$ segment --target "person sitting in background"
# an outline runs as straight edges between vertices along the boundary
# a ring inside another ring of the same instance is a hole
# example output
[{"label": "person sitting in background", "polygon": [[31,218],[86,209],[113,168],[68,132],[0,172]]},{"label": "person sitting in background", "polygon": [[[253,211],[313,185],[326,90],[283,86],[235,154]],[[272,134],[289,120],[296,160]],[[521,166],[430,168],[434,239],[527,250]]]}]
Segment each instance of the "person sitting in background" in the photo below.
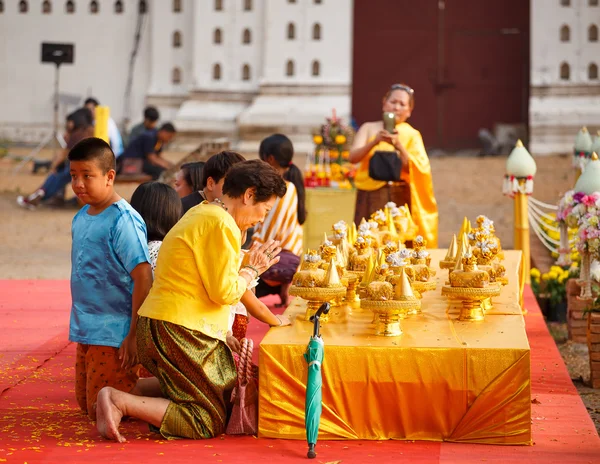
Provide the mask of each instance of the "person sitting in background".
[{"label": "person sitting in background", "polygon": [[186,197],[195,193],[199,194],[198,192],[203,189],[202,179],[205,162],[200,161],[198,162],[194,162],[183,164],[180,168],[176,175],[174,183],[174,187],[180,198]]},{"label": "person sitting in background", "polygon": [[193,207],[205,201],[211,202],[218,198],[221,198],[223,185],[225,179],[225,175],[234,164],[245,161],[244,157],[236,152],[228,151],[224,151],[212,156],[206,163],[203,169],[202,178],[202,189],[182,198],[183,214]]},{"label": "person sitting in background", "polygon": [[162,125],[157,132],[151,131],[146,131],[141,134],[130,143],[123,154],[122,158],[120,173],[139,173],[140,171],[151,176],[154,180],[158,179],[161,173],[168,168],[172,167],[172,163],[162,157],[161,153],[165,146],[174,138],[176,131],[174,125],[167,122]]},{"label": "person sitting in background", "polygon": [[256,294],[258,298],[271,294],[279,294],[282,306],[286,306],[288,301],[288,290],[294,274],[299,266],[303,247],[303,234],[302,225],[306,219],[304,179],[300,169],[292,163],[294,151],[292,143],[289,138],[281,134],[275,134],[261,141],[259,149],[259,158],[272,166],[286,181],[287,190],[285,196],[276,200],[275,205],[266,218],[264,222],[258,225],[251,240],[260,243],[265,243],[269,240],[277,240],[281,245],[280,261],[264,273],[256,289]]},{"label": "person sitting in background", "polygon": [[173,188],[167,184],[155,181],[149,181],[138,186],[132,195],[130,203],[133,208],[138,212],[146,224],[149,256],[153,274],[156,268],[156,263],[160,247],[165,236],[178,221],[181,217],[181,202],[177,194]]},{"label": "person sitting in background", "polygon": [[62,191],[71,181],[71,175],[69,169],[69,162],[67,158],[68,153],[77,143],[85,138],[93,136],[93,121],[91,113],[87,108],[80,108],[66,117],[66,131],[64,137],[67,144],[65,149],[61,150],[58,155],[52,162],[49,175],[41,186],[28,196],[17,196],[17,204],[22,207],[33,210],[42,202],[50,199]]},{"label": "person sitting in background", "polygon": [[153,106],[149,106],[144,109],[143,117],[144,117],[143,121],[132,127],[127,140],[127,145],[145,131],[150,130],[155,130],[159,119],[159,113],[157,109]]},{"label": "person sitting in background", "polygon": [[[124,146],[122,138],[117,126],[115,122],[112,117],[109,117],[108,122],[108,130],[109,142],[114,153],[116,158],[119,158],[122,154],[124,150]],[[89,109],[92,115],[93,120],[95,120],[95,111],[96,107],[100,105],[99,101],[95,98],[91,97],[86,99],[84,103],[84,107]]]}]

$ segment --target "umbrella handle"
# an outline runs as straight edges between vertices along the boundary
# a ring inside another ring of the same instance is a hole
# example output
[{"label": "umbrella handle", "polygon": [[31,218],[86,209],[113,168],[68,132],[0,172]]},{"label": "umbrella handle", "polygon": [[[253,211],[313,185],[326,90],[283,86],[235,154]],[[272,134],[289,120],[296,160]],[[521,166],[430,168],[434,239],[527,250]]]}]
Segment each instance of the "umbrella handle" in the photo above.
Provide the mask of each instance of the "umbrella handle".
[{"label": "umbrella handle", "polygon": [[314,323],[313,337],[315,337],[319,336],[319,324],[320,316],[323,314],[328,314],[330,310],[330,303],[326,302],[319,307],[314,316],[311,317],[311,321],[315,322]]},{"label": "umbrella handle", "polygon": [[315,444],[309,443],[309,449],[307,453],[307,457],[311,459],[313,459],[316,457]]}]

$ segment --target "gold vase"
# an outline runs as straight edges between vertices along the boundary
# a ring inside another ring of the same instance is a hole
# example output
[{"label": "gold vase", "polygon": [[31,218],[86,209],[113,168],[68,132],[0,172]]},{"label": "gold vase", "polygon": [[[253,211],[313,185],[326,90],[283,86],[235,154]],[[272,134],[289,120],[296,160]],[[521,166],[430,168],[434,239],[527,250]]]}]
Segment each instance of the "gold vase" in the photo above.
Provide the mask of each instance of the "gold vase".
[{"label": "gold vase", "polygon": [[[305,320],[309,321],[323,303],[328,302],[332,304],[337,300],[343,298],[346,293],[346,288],[342,286],[330,287],[300,287],[292,285],[289,290],[289,294],[293,296],[297,296],[304,299],[308,302],[305,316]],[[329,315],[323,314],[320,319],[323,324],[329,321]]]},{"label": "gold vase", "polygon": [[401,319],[405,318],[407,313],[422,305],[419,300],[389,300],[385,301],[373,300],[361,300],[361,308],[370,310],[374,312],[375,334],[381,336],[399,336],[403,333],[401,327]]},{"label": "gold vase", "polygon": [[491,285],[482,288],[466,287],[458,287],[444,286],[442,289],[442,295],[461,301],[461,306],[458,321],[482,321],[485,317],[485,312],[482,303],[488,299],[491,310],[491,297],[500,295],[500,287],[497,285]]}]

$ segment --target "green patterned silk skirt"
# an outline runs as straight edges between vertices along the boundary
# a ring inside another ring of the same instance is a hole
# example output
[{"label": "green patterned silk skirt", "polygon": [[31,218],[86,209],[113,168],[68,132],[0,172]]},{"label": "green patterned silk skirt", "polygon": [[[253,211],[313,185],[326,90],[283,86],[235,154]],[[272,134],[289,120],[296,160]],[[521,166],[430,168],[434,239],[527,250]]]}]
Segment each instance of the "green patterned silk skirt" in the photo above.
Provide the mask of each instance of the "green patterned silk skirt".
[{"label": "green patterned silk skirt", "polygon": [[208,336],[198,331],[191,330],[179,325],[164,321],[140,317],[137,327],[137,342],[139,358],[144,367],[158,379],[164,396],[171,400],[160,427],[160,433],[166,438],[176,438],[180,437],[196,439],[211,438],[224,433],[228,416],[231,392],[236,384],[237,375],[234,361],[231,351],[223,341]]}]

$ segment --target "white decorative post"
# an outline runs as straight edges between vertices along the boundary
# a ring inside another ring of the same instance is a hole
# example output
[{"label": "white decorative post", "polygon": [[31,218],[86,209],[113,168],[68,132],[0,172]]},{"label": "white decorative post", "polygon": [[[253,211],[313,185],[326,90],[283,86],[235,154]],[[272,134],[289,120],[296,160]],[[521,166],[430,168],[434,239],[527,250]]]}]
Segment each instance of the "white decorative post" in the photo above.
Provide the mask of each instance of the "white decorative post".
[{"label": "white decorative post", "polygon": [[522,264],[524,272],[525,283],[530,284],[530,249],[528,211],[528,196],[532,194],[533,190],[533,178],[536,172],[537,168],[535,161],[521,141],[519,140],[509,156],[506,163],[506,173],[503,189],[504,194],[514,198],[514,248],[523,251]]}]

